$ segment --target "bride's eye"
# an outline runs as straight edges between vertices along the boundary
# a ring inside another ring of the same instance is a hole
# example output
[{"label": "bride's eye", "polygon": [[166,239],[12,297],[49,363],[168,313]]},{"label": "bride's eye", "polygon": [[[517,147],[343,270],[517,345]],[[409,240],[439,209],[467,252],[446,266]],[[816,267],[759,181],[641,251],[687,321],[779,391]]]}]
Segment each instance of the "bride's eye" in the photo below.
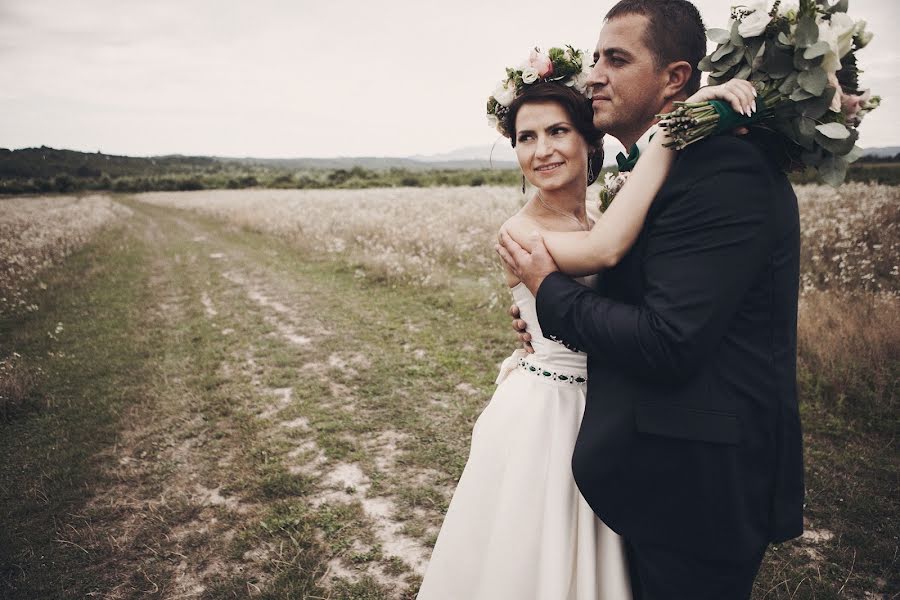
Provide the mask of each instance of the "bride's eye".
[{"label": "bride's eye", "polygon": [[564,127],[556,127],[550,132],[555,135],[564,134],[568,132],[568,128]]},{"label": "bride's eye", "polygon": [[517,143],[519,143],[527,141],[531,139],[532,135],[528,133],[523,133],[517,136]]}]

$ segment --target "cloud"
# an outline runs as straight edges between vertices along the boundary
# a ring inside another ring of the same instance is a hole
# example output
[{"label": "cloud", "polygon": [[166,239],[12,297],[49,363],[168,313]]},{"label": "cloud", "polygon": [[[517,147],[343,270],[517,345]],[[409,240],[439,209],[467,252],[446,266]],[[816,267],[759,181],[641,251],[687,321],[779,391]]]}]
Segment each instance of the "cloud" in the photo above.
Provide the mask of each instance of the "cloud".
[{"label": "cloud", "polygon": [[[556,10],[536,0],[461,0],[452,7],[435,0],[399,0],[383,3],[260,0],[252,4],[202,0],[141,3],[101,0],[75,4],[48,0],[4,0],[0,5],[0,69],[7,83],[0,91],[0,143],[12,147],[50,145],[130,154],[185,153],[273,156],[398,155],[437,153],[468,145],[493,143],[497,134],[485,125],[484,101],[506,66],[520,61],[531,47],[569,43],[592,48],[602,24],[602,8],[593,1],[577,2]],[[883,145],[900,143],[900,131],[887,106],[898,93],[897,38],[877,26],[899,16],[896,8],[873,0],[853,0],[852,9],[868,21],[876,37],[864,56],[865,79],[887,98],[885,107],[871,114],[862,131],[865,145]],[[720,0],[701,0],[698,4],[710,27],[728,16]],[[565,18],[555,18],[546,11],[557,10]]]}]

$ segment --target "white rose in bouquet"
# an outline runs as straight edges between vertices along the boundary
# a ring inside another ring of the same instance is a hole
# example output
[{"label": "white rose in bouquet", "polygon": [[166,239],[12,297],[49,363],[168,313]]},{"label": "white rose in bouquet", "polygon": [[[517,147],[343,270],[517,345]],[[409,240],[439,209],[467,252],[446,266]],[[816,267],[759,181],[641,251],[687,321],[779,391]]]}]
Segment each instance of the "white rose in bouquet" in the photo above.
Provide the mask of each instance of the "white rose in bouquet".
[{"label": "white rose in bouquet", "polygon": [[841,59],[850,51],[853,38],[857,32],[857,23],[847,13],[841,12],[837,12],[832,15],[830,20],[832,29],[836,34],[838,46],[838,55]]},{"label": "white rose in bouquet", "polygon": [[778,11],[778,16],[789,17],[796,17],[799,10],[799,6],[797,2],[783,2],[779,4]]},{"label": "white rose in bouquet", "polygon": [[754,11],[741,18],[738,28],[739,34],[744,38],[751,38],[761,35],[765,30],[767,25],[771,22],[771,18],[768,13],[765,2],[758,2],[750,7]]},{"label": "white rose in bouquet", "polygon": [[866,30],[867,22],[864,20],[860,20],[856,22],[857,45],[860,48],[864,48],[870,42],[873,37],[872,33]]}]

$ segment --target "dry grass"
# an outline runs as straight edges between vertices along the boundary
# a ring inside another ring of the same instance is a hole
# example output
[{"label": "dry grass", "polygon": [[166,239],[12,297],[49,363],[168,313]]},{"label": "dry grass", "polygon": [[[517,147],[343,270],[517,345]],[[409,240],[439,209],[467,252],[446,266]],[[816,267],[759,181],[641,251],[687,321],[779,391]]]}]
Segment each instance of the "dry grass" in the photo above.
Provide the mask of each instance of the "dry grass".
[{"label": "dry grass", "polygon": [[900,374],[900,313],[897,296],[885,293],[875,294],[809,291],[801,298],[798,319],[798,376],[807,391],[803,401],[816,403],[821,408],[848,420],[863,419],[873,427],[887,431],[897,425],[896,400],[897,385]]},{"label": "dry grass", "polygon": [[66,196],[42,197],[22,197],[0,198],[0,316],[19,309],[37,309],[24,300],[24,287],[36,278],[39,273],[51,265],[58,264],[93,237],[102,227],[131,214],[129,209],[103,195],[90,195],[81,197]]},{"label": "dry grass", "polygon": [[0,357],[0,422],[10,421],[12,415],[25,405],[33,392],[40,373],[40,367],[30,367],[22,360],[22,356],[17,352],[13,352],[10,356]]},{"label": "dry grass", "polygon": [[499,226],[522,205],[522,195],[510,187],[480,187],[476,188],[399,188],[356,190],[283,190],[209,191],[185,193],[149,193],[138,196],[142,201],[158,205],[193,210],[250,230],[275,235],[300,249],[340,256],[361,269],[360,275],[431,286],[446,284],[454,271],[465,270],[470,277],[496,276],[496,264],[491,247]]},{"label": "dry grass", "polygon": [[844,292],[885,292],[896,296],[900,287],[900,187],[858,183],[851,183],[835,189],[828,186],[812,185],[797,186],[796,190],[800,206],[802,239],[801,264],[803,290],[838,290]]}]

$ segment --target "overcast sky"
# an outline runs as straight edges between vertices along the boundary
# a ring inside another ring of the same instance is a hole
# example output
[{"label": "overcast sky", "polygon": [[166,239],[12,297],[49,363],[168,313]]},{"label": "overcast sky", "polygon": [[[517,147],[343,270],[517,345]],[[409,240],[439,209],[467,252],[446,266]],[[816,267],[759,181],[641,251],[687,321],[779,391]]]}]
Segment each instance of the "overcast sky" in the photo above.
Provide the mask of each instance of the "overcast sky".
[{"label": "overcast sky", "polygon": [[[531,46],[572,45],[592,49],[611,0],[550,3],[544,0],[399,0],[380,2],[337,0],[261,0],[239,2],[220,0],[82,0],[0,0],[0,147],[17,148],[41,145],[127,155],[182,154],[272,157],[440,154],[463,146],[492,144],[498,137],[486,124],[483,105],[506,66],[520,63]],[[900,145],[900,74],[900,3],[893,0],[850,0],[851,16],[866,19],[876,38],[860,55],[864,84],[885,98],[881,108],[869,115],[860,129],[862,147]],[[728,18],[728,3],[718,0],[698,0],[707,27],[722,26]]]}]

